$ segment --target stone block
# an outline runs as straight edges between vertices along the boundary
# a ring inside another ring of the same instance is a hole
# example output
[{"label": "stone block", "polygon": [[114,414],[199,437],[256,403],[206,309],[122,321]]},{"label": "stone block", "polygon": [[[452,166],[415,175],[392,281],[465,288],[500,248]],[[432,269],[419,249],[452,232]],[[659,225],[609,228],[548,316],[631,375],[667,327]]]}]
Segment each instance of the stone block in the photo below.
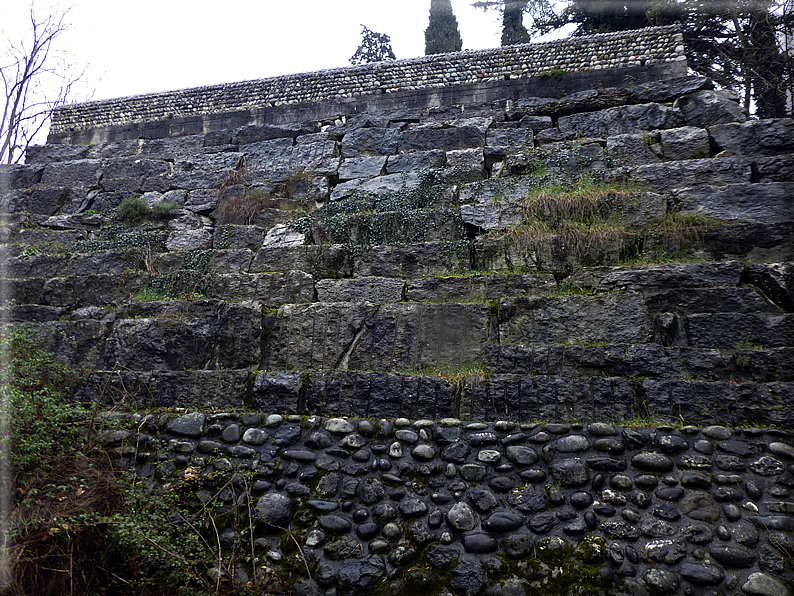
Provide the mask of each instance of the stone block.
[{"label": "stone block", "polygon": [[259,249],[256,254],[250,268],[251,273],[298,270],[303,271],[319,278],[343,278],[352,276],[352,267],[351,258],[345,247],[338,245],[317,246],[271,247]]},{"label": "stone block", "polygon": [[710,143],[708,134],[705,129],[691,126],[665,130],[660,131],[662,146],[665,160],[669,161],[706,158],[710,157]]},{"label": "stone block", "polygon": [[713,143],[722,150],[727,151],[729,155],[734,156],[746,155],[756,157],[779,155],[794,152],[794,119],[784,118],[737,123],[721,124],[709,127],[708,131]]},{"label": "stone block", "polygon": [[356,277],[369,276],[391,277],[407,279],[431,275],[467,271],[472,267],[469,242],[455,242],[443,241],[409,245],[390,245],[376,246],[353,259],[353,273]]},{"label": "stone block", "polygon": [[559,118],[558,123],[559,131],[563,134],[579,137],[595,137],[605,138],[612,135],[637,133],[659,129],[675,128],[683,126],[685,122],[679,110],[653,103],[610,108],[596,112],[575,114]]},{"label": "stone block", "polygon": [[676,194],[682,213],[695,213],[705,215],[721,221],[738,221],[765,224],[786,224],[794,221],[794,183],[746,183],[742,184],[731,184],[719,187],[705,185],[683,189]]},{"label": "stone block", "polygon": [[629,292],[623,294],[604,294],[592,296],[565,296],[553,298],[537,297],[503,298],[499,305],[499,326],[501,343],[536,345],[560,343],[574,344],[611,343],[648,343],[653,337],[652,320],[641,294]]},{"label": "stone block", "polygon": [[402,301],[405,284],[405,280],[369,276],[353,279],[337,280],[327,279],[316,282],[317,299],[321,302],[357,302],[390,303]]},{"label": "stone block", "polygon": [[446,152],[439,150],[430,150],[428,151],[420,151],[404,154],[389,156],[386,165],[386,173],[390,174],[444,167],[446,164]]},{"label": "stone block", "polygon": [[688,126],[704,127],[735,122],[744,122],[748,119],[738,101],[738,97],[730,91],[722,90],[705,90],[696,93],[685,95],[674,100],[673,107],[679,109]]},{"label": "stone block", "polygon": [[[341,144],[341,153],[344,158],[349,158],[382,155],[393,155],[397,154],[399,133],[399,129],[375,128],[359,128],[344,135]],[[436,149],[434,146],[427,149]]]},{"label": "stone block", "polygon": [[233,301],[246,301],[255,300],[260,302],[265,308],[276,308],[286,303],[297,304],[312,302],[315,294],[314,281],[312,276],[301,271],[291,271],[287,272],[261,273],[252,274],[246,273],[234,273],[214,275],[210,276],[207,285],[207,297]]},{"label": "stone block", "polygon": [[661,151],[658,133],[646,133],[644,134],[628,134],[612,136],[607,139],[606,152],[614,164],[621,166],[639,165],[651,163],[659,163]]},{"label": "stone block", "polygon": [[351,158],[343,160],[339,169],[339,179],[344,181],[359,178],[370,178],[382,175],[386,162],[386,156],[372,156],[374,157],[355,158]]}]

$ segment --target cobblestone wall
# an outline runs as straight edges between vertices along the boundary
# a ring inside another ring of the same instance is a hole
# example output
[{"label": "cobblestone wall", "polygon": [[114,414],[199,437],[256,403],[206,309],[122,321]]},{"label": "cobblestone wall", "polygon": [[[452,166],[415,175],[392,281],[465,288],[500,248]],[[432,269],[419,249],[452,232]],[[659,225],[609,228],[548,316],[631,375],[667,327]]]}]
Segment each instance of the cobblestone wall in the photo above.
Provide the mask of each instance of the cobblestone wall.
[{"label": "cobblestone wall", "polygon": [[556,71],[579,72],[650,66],[685,61],[683,39],[677,27],[658,27],[626,32],[603,34],[544,43],[430,56],[219,85],[64,106],[53,113],[52,132],[114,126],[131,122],[154,121],[279,106],[442,87],[526,78]]},{"label": "cobblestone wall", "polygon": [[[203,503],[218,497],[222,508],[249,502],[256,530],[255,551],[260,568],[297,568],[299,594],[376,593],[388,585],[388,593],[464,594],[589,594],[790,595],[794,542],[791,494],[794,487],[794,449],[791,431],[758,428],[694,427],[629,428],[606,424],[518,424],[514,422],[466,423],[459,420],[380,420],[195,412],[176,417],[134,416],[139,432],[106,431],[102,438],[123,464],[152,481],[194,490]],[[207,477],[231,475],[226,494],[215,497],[204,486]],[[221,526],[216,529],[231,544],[238,534]],[[233,481],[247,476],[251,484]],[[295,558],[307,564],[287,565]]]}]

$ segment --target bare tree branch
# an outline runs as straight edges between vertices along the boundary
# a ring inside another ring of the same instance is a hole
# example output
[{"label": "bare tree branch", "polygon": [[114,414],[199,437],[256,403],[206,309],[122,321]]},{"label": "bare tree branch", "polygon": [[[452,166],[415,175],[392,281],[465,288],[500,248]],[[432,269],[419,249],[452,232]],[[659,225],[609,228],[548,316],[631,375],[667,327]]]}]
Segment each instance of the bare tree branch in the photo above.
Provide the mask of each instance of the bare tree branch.
[{"label": "bare tree branch", "polygon": [[85,75],[86,68],[74,64],[66,53],[57,48],[58,38],[70,28],[66,20],[69,10],[60,11],[40,17],[32,3],[29,14],[29,29],[24,39],[13,41],[3,32],[5,51],[0,57],[0,78],[4,92],[0,98],[4,102],[0,117],[0,163],[15,163],[22,160],[27,148],[48,123],[53,110],[68,100],[75,84]]}]

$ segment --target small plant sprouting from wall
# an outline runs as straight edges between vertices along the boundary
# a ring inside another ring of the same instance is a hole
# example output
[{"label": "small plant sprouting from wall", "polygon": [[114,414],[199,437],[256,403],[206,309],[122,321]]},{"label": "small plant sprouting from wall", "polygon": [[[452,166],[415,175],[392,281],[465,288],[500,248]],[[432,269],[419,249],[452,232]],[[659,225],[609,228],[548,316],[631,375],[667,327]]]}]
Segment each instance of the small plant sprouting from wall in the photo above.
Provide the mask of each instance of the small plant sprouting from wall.
[{"label": "small plant sprouting from wall", "polygon": [[235,194],[224,201],[219,207],[216,216],[216,221],[218,225],[251,225],[254,223],[257,213],[263,209],[271,198],[270,193],[256,188],[247,188],[243,194]]},{"label": "small plant sprouting from wall", "polygon": [[122,201],[118,209],[118,218],[122,221],[128,224],[136,224],[145,221],[156,221],[164,219],[172,212],[182,207],[177,203],[165,203],[149,205],[142,197],[128,197]]}]

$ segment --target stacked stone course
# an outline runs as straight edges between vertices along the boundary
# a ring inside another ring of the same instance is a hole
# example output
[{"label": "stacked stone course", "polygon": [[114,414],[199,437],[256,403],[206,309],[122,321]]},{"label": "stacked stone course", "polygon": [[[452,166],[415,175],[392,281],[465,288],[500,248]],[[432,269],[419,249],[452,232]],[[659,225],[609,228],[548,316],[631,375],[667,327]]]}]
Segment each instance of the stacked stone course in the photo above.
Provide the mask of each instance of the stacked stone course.
[{"label": "stacked stone course", "polygon": [[568,72],[649,66],[664,63],[685,61],[682,36],[676,27],[660,27],[631,32],[610,33],[538,44],[528,44],[495,49],[471,51],[386,62],[185,90],[65,106],[54,111],[51,134],[144,121],[157,121],[190,116],[214,114],[303,103],[312,103],[381,94],[517,79],[523,79],[558,70]]}]

